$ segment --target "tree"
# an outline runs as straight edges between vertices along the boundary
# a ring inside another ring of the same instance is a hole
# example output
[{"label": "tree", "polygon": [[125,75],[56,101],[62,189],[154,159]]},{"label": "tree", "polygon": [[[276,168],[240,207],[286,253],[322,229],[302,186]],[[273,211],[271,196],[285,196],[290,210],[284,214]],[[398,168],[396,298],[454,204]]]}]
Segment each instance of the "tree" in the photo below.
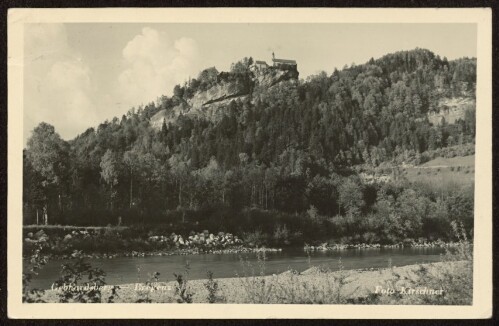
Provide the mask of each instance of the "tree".
[{"label": "tree", "polygon": [[57,198],[59,212],[62,212],[62,190],[67,171],[68,151],[67,143],[60,138],[59,134],[55,132],[55,128],[52,125],[42,122],[33,131],[32,136],[28,139],[27,146],[27,156],[33,168],[41,177],[41,185],[45,194],[45,202],[43,206],[43,218],[44,224],[49,224],[49,216],[50,202]]},{"label": "tree", "polygon": [[139,156],[135,149],[131,149],[131,150],[125,152],[123,158],[124,163],[125,163],[129,170],[130,185],[129,190],[129,208],[132,208],[133,204],[133,182],[134,174],[136,170],[139,166]]},{"label": "tree", "polygon": [[322,176],[317,175],[308,183],[306,193],[309,204],[317,208],[319,214],[331,216],[338,213],[337,208],[337,190],[332,181],[332,180]]},{"label": "tree", "polygon": [[42,178],[40,174],[34,170],[31,163],[27,157],[26,150],[23,153],[23,220],[26,225],[34,221],[33,212],[36,217],[36,224],[40,224],[40,212],[43,212],[43,208],[46,198],[42,185]]},{"label": "tree", "polygon": [[363,193],[360,185],[355,181],[351,178],[347,178],[339,187],[339,200],[340,204],[347,214],[351,217],[359,213],[364,204]]},{"label": "tree", "polygon": [[470,231],[473,227],[474,221],[474,194],[473,187],[466,187],[452,193],[446,200],[448,207],[449,217],[453,220],[463,224],[466,229]]},{"label": "tree", "polygon": [[306,201],[305,194],[306,186],[305,179],[301,176],[295,175],[287,176],[279,179],[275,185],[276,189],[276,204],[277,208],[283,211],[292,213],[296,213],[303,212],[306,208]]},{"label": "tree", "polygon": [[397,200],[397,212],[401,219],[402,227],[404,231],[406,236],[409,234],[417,235],[421,234],[423,223],[423,219],[427,217],[427,211],[428,203],[426,199],[420,196],[412,189],[407,189],[402,192]]},{"label": "tree", "polygon": [[111,210],[115,209],[114,208],[114,201],[117,195],[115,188],[118,184],[118,177],[119,173],[118,162],[116,155],[111,151],[113,150],[108,149],[103,156],[100,163],[101,171],[101,177],[110,188],[111,206]]},{"label": "tree", "polygon": [[184,88],[178,85],[177,84],[174,88],[173,92],[174,96],[179,97],[177,98],[182,98],[184,94]]},{"label": "tree", "polygon": [[249,68],[253,61],[252,57],[248,58],[246,57],[242,59],[242,60],[232,64],[231,67],[231,72],[235,74],[244,74],[248,72],[248,68]]},{"label": "tree", "polygon": [[220,197],[222,203],[225,204],[225,194],[227,186],[227,180],[231,177],[230,173],[226,174],[220,167],[215,157],[211,157],[209,162],[206,167],[197,171],[199,171],[198,175],[207,182],[210,182],[213,186],[213,190],[215,191],[215,195]]},{"label": "tree", "polygon": [[182,195],[184,190],[183,187],[185,183],[189,173],[189,171],[187,163],[181,159],[180,155],[173,155],[169,160],[169,164],[171,168],[171,172],[178,186],[178,208],[183,208]]}]

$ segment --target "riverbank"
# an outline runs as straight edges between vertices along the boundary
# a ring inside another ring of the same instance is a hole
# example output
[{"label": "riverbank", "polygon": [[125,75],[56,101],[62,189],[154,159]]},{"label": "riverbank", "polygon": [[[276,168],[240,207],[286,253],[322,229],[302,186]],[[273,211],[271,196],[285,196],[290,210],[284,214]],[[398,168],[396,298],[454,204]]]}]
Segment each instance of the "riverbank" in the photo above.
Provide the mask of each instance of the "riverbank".
[{"label": "riverbank", "polygon": [[352,249],[379,249],[383,248],[387,249],[392,248],[452,248],[460,245],[460,242],[445,242],[441,240],[432,241],[408,239],[408,240],[403,242],[392,244],[381,244],[377,243],[369,244],[365,243],[353,244],[335,244],[323,243],[317,246],[305,244],[303,249],[307,252],[320,251],[334,251]]},{"label": "riverbank", "polygon": [[[188,280],[188,275],[183,275],[180,281],[155,279],[149,282],[119,285],[111,301],[124,303],[137,302],[171,303],[185,301],[187,297],[194,303],[288,303],[373,304],[456,304],[455,300],[460,300],[457,304],[471,304],[471,296],[472,290],[463,283],[463,276],[470,276],[471,262],[466,261],[444,262],[377,269],[371,269],[344,271],[332,271],[316,267],[312,267],[302,272],[291,270],[283,273],[266,276],[250,276],[218,279]],[[63,290],[48,290],[42,297],[47,302],[57,302],[57,292]],[[102,294],[102,302],[107,302],[112,293],[111,289],[103,289]],[[449,275],[455,275],[460,287],[456,286]]]},{"label": "riverbank", "polygon": [[[145,231],[138,231],[124,227],[120,229],[108,228],[57,228],[37,229],[33,227],[25,227],[24,232],[24,243],[23,250],[25,259],[31,256],[32,250],[40,244],[44,246],[43,253],[50,259],[72,259],[76,250],[79,257],[94,259],[111,259],[119,257],[139,257],[185,255],[208,254],[232,254],[262,252],[281,252],[283,247],[290,247],[289,243],[285,245],[274,244],[273,246],[258,245],[247,238],[223,232],[211,233],[207,230],[200,232],[193,231],[184,235],[173,233]],[[317,242],[313,245],[306,244],[302,247],[304,252],[322,251],[322,252],[352,249],[429,248],[450,248],[459,244],[452,242],[407,239],[403,242],[392,244],[366,243],[347,243]]]},{"label": "riverbank", "polygon": [[[280,252],[281,248],[257,246],[230,233],[219,232],[215,234],[208,231],[196,232],[192,231],[187,235],[172,233],[165,235],[155,235],[150,232],[146,234],[137,234],[125,228],[118,230],[109,228],[69,229],[60,228],[46,229],[41,229],[35,232],[35,228],[25,228],[24,244],[23,249],[25,258],[29,256],[34,248],[42,244],[44,254],[50,259],[72,259],[78,257],[97,259],[110,259],[118,257],[138,257],[184,255],[207,254],[226,254],[260,252]],[[75,251],[79,254],[74,255]]]},{"label": "riverbank", "polygon": [[[111,259],[121,257],[149,257],[172,256],[180,256],[206,254],[233,254],[271,252],[281,252],[283,248],[275,248],[255,247],[253,248],[241,246],[235,246],[230,248],[214,249],[196,248],[174,249],[170,249],[159,251],[133,251],[135,250],[124,252],[106,253],[98,254],[100,253],[90,254],[82,253],[77,256],[79,257],[89,259]],[[76,259],[75,255],[67,254],[60,255],[50,254],[46,256],[51,260],[57,260]]]}]

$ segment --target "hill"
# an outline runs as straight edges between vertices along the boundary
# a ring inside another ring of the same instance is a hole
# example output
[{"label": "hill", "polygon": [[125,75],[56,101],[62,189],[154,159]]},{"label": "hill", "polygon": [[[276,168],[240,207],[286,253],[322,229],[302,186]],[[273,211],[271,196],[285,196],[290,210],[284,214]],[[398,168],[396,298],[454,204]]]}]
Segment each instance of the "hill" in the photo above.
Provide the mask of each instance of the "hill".
[{"label": "hill", "polygon": [[[62,141],[52,126],[42,123],[33,132],[24,156],[24,217],[26,223],[34,223],[41,214],[50,223],[87,225],[113,223],[160,223],[181,228],[192,227],[256,232],[251,237],[260,238],[264,229],[267,237],[286,238],[288,242],[303,235],[358,236],[362,226],[369,241],[394,241],[410,234],[421,235],[425,226],[441,235],[450,229],[450,218],[464,221],[470,226],[470,210],[468,206],[457,211],[455,207],[469,203],[469,194],[456,194],[458,190],[449,188],[449,198],[460,202],[441,202],[442,197],[405,184],[366,184],[356,171],[359,165],[377,169],[386,164],[421,163],[446,154],[474,154],[475,114],[476,60],[467,58],[450,61],[422,48],[389,54],[361,65],[348,66],[329,75],[321,73],[300,81],[297,65],[258,68],[250,57],[234,63],[229,72],[220,72],[214,67],[203,70],[196,78],[175,87],[171,97],[163,96],[157,102],[131,109],[127,113],[88,130],[69,142]],[[466,108],[453,119],[434,121],[429,117],[439,114],[452,104],[465,103]],[[427,212],[434,210],[436,204],[441,215],[429,221]],[[419,207],[407,208],[417,202]],[[389,225],[400,225],[395,230]]]},{"label": "hill", "polygon": [[[192,118],[199,117],[215,121],[216,122],[222,119],[226,106],[233,101],[245,101],[249,99],[254,105],[253,96],[259,93],[258,89],[269,89],[281,82],[291,80],[297,80],[299,72],[295,69],[285,68],[279,68],[270,66],[263,69],[259,69],[248,60],[244,63],[242,68],[235,68],[230,72],[223,72],[219,73],[215,68],[210,68],[201,72],[197,79],[190,80],[183,89],[179,88],[176,94],[192,94],[183,97],[177,96],[179,104],[170,109],[163,109],[150,118],[151,127],[160,130],[163,124],[175,123],[176,120],[182,113]],[[203,87],[204,83],[208,85]]]}]

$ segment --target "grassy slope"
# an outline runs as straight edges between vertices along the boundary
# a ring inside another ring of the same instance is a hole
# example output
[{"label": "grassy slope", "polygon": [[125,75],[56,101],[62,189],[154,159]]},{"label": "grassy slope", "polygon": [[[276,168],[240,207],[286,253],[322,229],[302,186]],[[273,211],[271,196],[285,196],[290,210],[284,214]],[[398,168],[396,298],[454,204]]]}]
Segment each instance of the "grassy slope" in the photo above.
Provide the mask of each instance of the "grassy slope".
[{"label": "grassy slope", "polygon": [[431,185],[437,188],[442,187],[453,187],[468,186],[474,184],[475,160],[475,155],[470,155],[470,156],[447,158],[438,157],[420,166],[406,168],[402,169],[403,176],[412,182],[418,182]]},{"label": "grassy slope", "polygon": [[471,155],[467,156],[462,156],[458,157],[448,158],[439,157],[432,160],[421,165],[421,167],[429,168],[442,167],[442,166],[449,167],[459,167],[457,166],[466,167],[474,167],[475,163],[475,155]]}]

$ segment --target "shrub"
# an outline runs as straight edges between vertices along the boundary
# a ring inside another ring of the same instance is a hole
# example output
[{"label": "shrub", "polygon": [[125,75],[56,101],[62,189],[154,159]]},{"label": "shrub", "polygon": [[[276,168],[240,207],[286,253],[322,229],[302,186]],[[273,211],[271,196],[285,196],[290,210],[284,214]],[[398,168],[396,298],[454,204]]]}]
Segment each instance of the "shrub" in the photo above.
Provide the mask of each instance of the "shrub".
[{"label": "shrub", "polygon": [[[266,257],[265,252],[259,253],[257,255],[258,261],[259,275],[255,275],[255,269],[248,261],[245,266],[243,261],[244,278],[241,278],[242,286],[244,293],[245,298],[245,302],[265,304],[263,303],[270,303],[271,296],[273,288],[273,283],[265,279],[265,269]],[[251,276],[247,275],[248,269],[251,269]]]},{"label": "shrub", "polygon": [[364,232],[362,236],[362,241],[368,244],[373,244],[380,243],[380,237],[374,232]]},{"label": "shrub", "polygon": [[100,287],[105,286],[105,272],[99,268],[94,268],[81,257],[81,252],[75,251],[72,256],[77,259],[76,261],[62,265],[61,276],[56,282],[56,285],[64,289],[59,295],[59,302],[96,303],[101,301],[102,296]]},{"label": "shrub", "polygon": [[459,245],[450,247],[446,247],[446,251],[443,257],[445,261],[467,261],[471,262],[473,259],[473,246],[471,242],[468,238],[467,233],[462,223],[454,221],[450,223],[455,237]]},{"label": "shrub", "polygon": [[204,283],[204,285],[208,292],[207,301],[210,303],[224,302],[225,300],[224,298],[218,295],[218,290],[219,290],[218,286],[218,282],[213,279],[213,274],[210,270],[207,273],[208,280]]},{"label": "shrub", "polygon": [[244,242],[250,246],[254,246],[259,247],[263,245],[268,244],[268,235],[263,233],[261,230],[254,230],[256,231],[243,233],[243,238]]},{"label": "shrub", "polygon": [[[154,290],[156,289],[155,282],[156,284],[159,280],[160,273],[158,272],[154,272],[150,274],[149,275],[148,279],[144,282],[145,288],[144,290],[140,289],[136,292],[138,297],[135,301],[135,303],[151,303],[152,301],[149,295],[150,295],[151,291],[150,289]],[[137,267],[137,270],[138,274],[137,279],[141,278],[140,277],[140,267]]]},{"label": "shrub", "polygon": [[240,279],[242,290],[242,295],[241,299],[242,303],[263,304],[336,304],[349,303],[343,290],[344,286],[348,283],[349,272],[344,271],[340,259],[339,264],[339,272],[333,273],[329,268],[321,266],[311,268],[307,271],[309,276],[306,282],[298,276],[299,272],[293,271],[278,275],[265,276],[265,256],[259,258],[258,265],[260,273],[255,275],[255,267],[248,263],[245,267],[246,272],[248,268],[252,271],[250,275]]},{"label": "shrub", "polygon": [[289,245],[290,243],[290,233],[286,226],[287,225],[277,225],[274,231],[273,238],[274,242],[277,244],[282,244]]},{"label": "shrub", "polygon": [[48,261],[48,257],[43,254],[43,250],[47,245],[47,238],[43,237],[37,243],[33,245],[31,254],[29,258],[29,262],[25,272],[23,272],[22,279],[22,301],[28,303],[38,303],[45,302],[42,298],[44,294],[44,290],[34,289],[29,288],[31,281],[34,276],[38,275],[38,273]]},{"label": "shrub", "polygon": [[311,221],[315,222],[316,224],[319,220],[319,216],[317,208],[315,206],[311,205],[309,209],[307,210],[307,214]]},{"label": "shrub", "polygon": [[185,266],[185,276],[181,274],[174,273],[175,281],[176,281],[175,288],[175,294],[177,297],[177,303],[192,303],[192,298],[193,294],[190,290],[188,286],[188,282],[186,278],[186,277],[189,273],[190,267],[188,261]]}]

